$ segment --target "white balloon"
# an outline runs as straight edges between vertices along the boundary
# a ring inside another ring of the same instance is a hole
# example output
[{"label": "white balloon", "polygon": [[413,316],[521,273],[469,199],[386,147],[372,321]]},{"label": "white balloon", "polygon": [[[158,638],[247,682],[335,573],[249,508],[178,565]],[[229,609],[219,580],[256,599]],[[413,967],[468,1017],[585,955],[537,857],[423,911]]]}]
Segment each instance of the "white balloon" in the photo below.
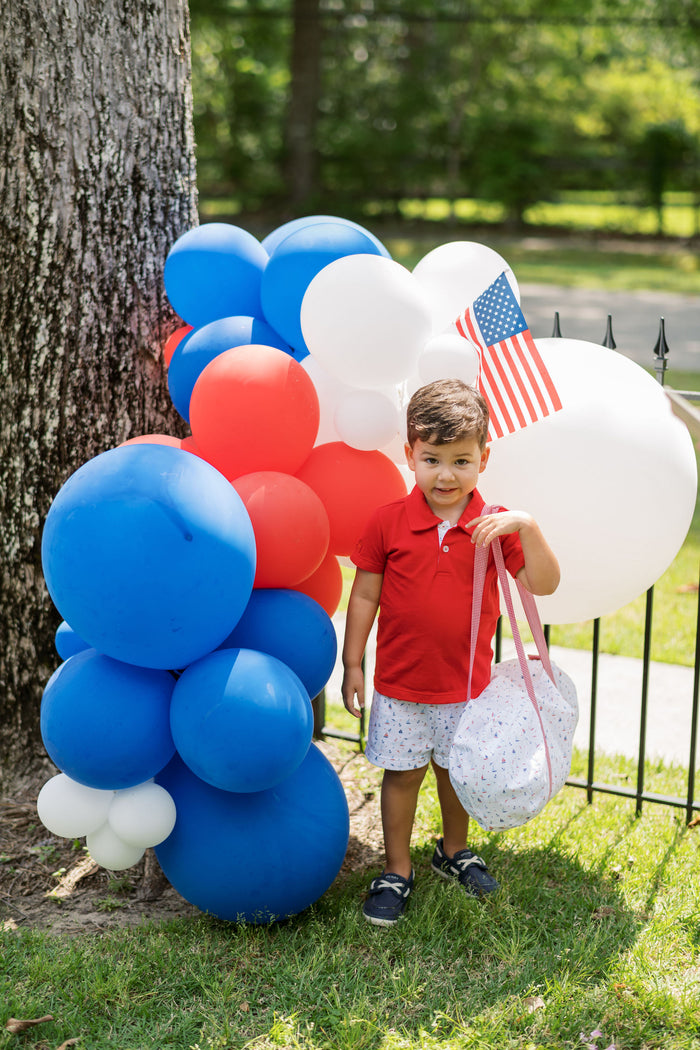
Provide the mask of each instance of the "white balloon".
[{"label": "white balloon", "polygon": [[378,449],[389,443],[399,430],[399,419],[398,398],[391,398],[387,393],[377,390],[367,390],[355,389],[344,394],[337,403],[334,418],[336,430],[342,441],[354,448],[367,451]]},{"label": "white balloon", "polygon": [[431,315],[429,302],[420,284],[406,268],[392,260],[381,256],[358,254],[337,259],[321,270],[308,285],[301,307],[301,327],[307,346],[323,367],[346,383],[363,388],[380,389],[399,383],[415,369],[417,358],[431,332]]},{"label": "white balloon", "polygon": [[470,385],[475,385],[479,371],[479,357],[476,349],[468,340],[457,334],[447,333],[440,333],[428,341],[418,359],[418,374],[423,383],[428,384],[441,379],[459,379]]},{"label": "white balloon", "polygon": [[[407,466],[405,450],[406,439],[405,424],[391,441],[386,445],[381,447],[380,451],[395,463],[400,468]],[[412,482],[408,489],[412,487]]]},{"label": "white balloon", "polygon": [[519,289],[514,273],[505,260],[496,251],[481,243],[468,241],[453,241],[436,247],[420,260],[414,268],[413,273],[430,298],[433,333],[440,333],[446,328],[504,271],[516,297],[520,301]]},{"label": "white balloon", "polygon": [[86,843],[89,854],[97,864],[111,871],[122,870],[137,864],[145,852],[144,848],[128,844],[119,838],[107,822],[98,829],[86,837]]},{"label": "white balloon", "polygon": [[142,848],[152,847],[164,841],[173,830],[176,819],[176,807],[171,795],[160,785],[150,781],[134,787],[117,791],[109,810],[108,821],[111,828],[119,838],[129,845]]},{"label": "white balloon", "polygon": [[114,797],[114,791],[93,788],[78,783],[64,773],[59,773],[44,784],[39,793],[37,800],[37,812],[42,823],[51,833],[61,837],[74,838],[86,836],[100,827],[107,819],[109,808]]},{"label": "white balloon", "polygon": [[336,429],[334,419],[335,409],[341,397],[356,388],[343,382],[325,369],[313,355],[309,354],[301,362],[301,366],[305,369],[315,387],[319,402],[319,426],[315,443],[317,445],[342,440]]},{"label": "white balloon", "polygon": [[562,410],[492,444],[488,465],[478,486],[486,501],[530,512],[539,523],[561,565],[561,582],[555,594],[537,599],[543,621],[551,624],[578,622],[602,616],[620,608],[651,587],[673,561],[686,536],[695,509],[697,470],[692,440],[684,424],[673,413],[662,387],[639,365],[612,350],[576,339],[537,339],[537,347],[562,400]]}]

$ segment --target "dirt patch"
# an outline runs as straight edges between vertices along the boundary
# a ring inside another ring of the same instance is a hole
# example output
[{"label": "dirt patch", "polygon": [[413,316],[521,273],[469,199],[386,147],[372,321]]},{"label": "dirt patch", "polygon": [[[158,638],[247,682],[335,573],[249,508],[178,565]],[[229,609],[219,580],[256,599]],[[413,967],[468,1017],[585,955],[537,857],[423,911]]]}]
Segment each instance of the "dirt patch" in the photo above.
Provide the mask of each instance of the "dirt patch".
[{"label": "dirt patch", "polygon": [[[32,928],[65,935],[135,926],[147,921],[157,921],[200,914],[198,909],[184,900],[166,880],[151,849],[135,867],[115,874],[97,866],[86,852],[83,840],[70,841],[51,835],[38,819],[35,799],[45,779],[27,786],[20,798],[0,799],[0,929]],[[379,804],[379,772],[368,764],[362,755],[341,742],[324,741],[317,744],[335,768],[346,791],[350,813],[350,840],[339,878],[357,870],[369,870],[381,864],[383,850]]]}]

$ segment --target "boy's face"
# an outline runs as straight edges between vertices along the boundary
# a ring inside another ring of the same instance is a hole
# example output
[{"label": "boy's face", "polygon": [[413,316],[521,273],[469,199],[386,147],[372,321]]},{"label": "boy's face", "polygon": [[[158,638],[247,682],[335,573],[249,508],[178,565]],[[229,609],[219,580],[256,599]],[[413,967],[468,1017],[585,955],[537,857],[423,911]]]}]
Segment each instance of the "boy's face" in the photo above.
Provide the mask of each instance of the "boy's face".
[{"label": "boy's face", "polygon": [[475,438],[469,437],[446,444],[438,444],[416,440],[412,448],[408,443],[405,447],[408,465],[414,471],[417,485],[425,496],[429,506],[436,516],[456,522],[465,508],[478,481],[478,476],[485,468],[488,460],[490,448],[482,449]]}]

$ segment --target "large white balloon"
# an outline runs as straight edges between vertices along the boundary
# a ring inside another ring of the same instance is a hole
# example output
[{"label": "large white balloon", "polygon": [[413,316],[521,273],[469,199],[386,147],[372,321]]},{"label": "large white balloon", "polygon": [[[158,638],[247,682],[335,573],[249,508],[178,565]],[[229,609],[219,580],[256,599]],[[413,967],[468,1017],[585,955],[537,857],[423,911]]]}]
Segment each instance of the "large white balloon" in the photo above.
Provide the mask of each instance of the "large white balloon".
[{"label": "large white balloon", "polygon": [[334,418],[336,430],[341,440],[351,447],[366,451],[380,449],[389,444],[399,432],[399,417],[398,394],[394,398],[384,391],[354,389],[343,395],[336,406]]},{"label": "large white balloon", "polygon": [[37,800],[37,813],[43,825],[53,834],[61,837],[76,838],[88,835],[105,823],[115,792],[110,790],[97,789],[78,783],[64,773],[59,773],[44,784],[39,793]]},{"label": "large white balloon", "polygon": [[361,388],[382,389],[399,383],[415,370],[417,359],[431,332],[431,316],[430,305],[421,285],[407,269],[391,259],[374,255],[353,255],[341,258],[324,267],[311,281],[303,299],[301,310],[301,327],[307,347],[321,365],[344,382]]},{"label": "large white balloon", "polygon": [[554,624],[585,621],[614,611],[648,589],[670,565],[686,537],[695,507],[697,474],[693,444],[685,425],[674,415],[661,386],[637,364],[622,355],[598,345],[571,339],[539,339],[536,344],[562,399],[562,411],[494,442],[479,488],[486,501],[528,511],[536,518],[559,560],[562,574],[556,594],[537,599],[543,621]]},{"label": "large white balloon", "polygon": [[176,819],[176,807],[171,795],[161,786],[153,782],[149,782],[130,788],[117,791],[109,810],[108,823],[119,839],[129,845],[143,849],[154,846],[164,841],[173,830]]},{"label": "large white balloon", "polygon": [[476,349],[469,341],[458,334],[442,333],[430,338],[418,359],[418,374],[423,383],[428,384],[441,379],[460,379],[469,385],[474,385],[479,374],[479,357]]},{"label": "large white balloon", "polygon": [[432,331],[437,334],[446,329],[504,270],[518,302],[520,298],[517,281],[507,262],[493,249],[481,243],[468,241],[454,241],[435,247],[414,266],[413,274],[425,290],[431,302]]}]

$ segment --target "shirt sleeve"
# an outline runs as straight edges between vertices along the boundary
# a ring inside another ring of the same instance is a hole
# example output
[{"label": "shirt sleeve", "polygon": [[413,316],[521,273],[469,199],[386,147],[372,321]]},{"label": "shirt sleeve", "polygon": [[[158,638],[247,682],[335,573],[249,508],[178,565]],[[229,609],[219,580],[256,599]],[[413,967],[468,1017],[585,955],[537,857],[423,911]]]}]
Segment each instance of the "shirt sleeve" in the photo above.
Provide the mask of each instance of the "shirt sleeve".
[{"label": "shirt sleeve", "polygon": [[386,547],[379,513],[375,512],[367,525],[363,534],[357,543],[351,557],[352,562],[361,570],[380,574],[384,574],[386,563]]},{"label": "shirt sleeve", "polygon": [[524,567],[525,561],[520,539],[517,533],[512,534],[501,537],[501,542],[505,564],[507,569],[511,576],[515,577],[520,570]]}]

